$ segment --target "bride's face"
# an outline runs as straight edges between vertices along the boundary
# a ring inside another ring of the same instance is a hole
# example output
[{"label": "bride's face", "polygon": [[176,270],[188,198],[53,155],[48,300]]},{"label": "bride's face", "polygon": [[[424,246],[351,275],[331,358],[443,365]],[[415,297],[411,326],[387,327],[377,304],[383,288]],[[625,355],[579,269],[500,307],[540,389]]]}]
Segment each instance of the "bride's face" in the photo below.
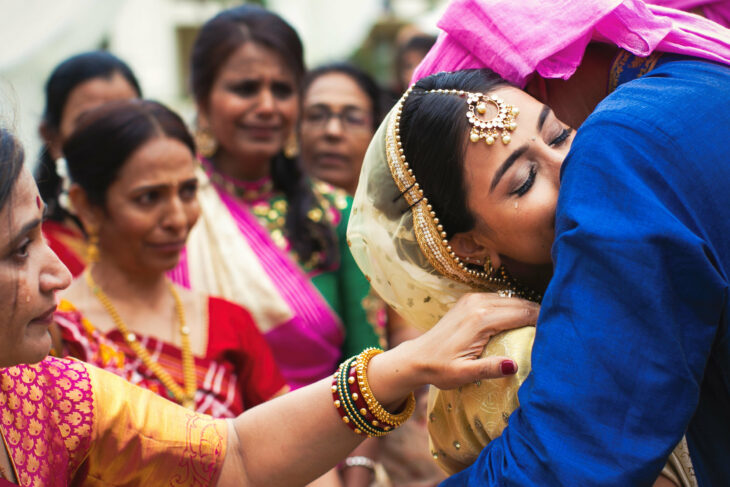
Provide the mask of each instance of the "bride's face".
[{"label": "bride's face", "polygon": [[490,147],[481,140],[475,143],[468,142],[465,154],[465,178],[467,186],[467,202],[477,221],[475,228],[470,232],[475,241],[500,256],[502,263],[514,261],[526,264],[546,264],[551,262],[550,249],[554,239],[555,212],[559,188],[559,173],[561,165],[570,148],[574,132],[566,125],[558,120],[549,108],[522,91],[509,86],[493,91],[508,104],[519,108],[520,112],[516,119],[517,127],[511,134],[511,142],[505,146],[499,138]]}]

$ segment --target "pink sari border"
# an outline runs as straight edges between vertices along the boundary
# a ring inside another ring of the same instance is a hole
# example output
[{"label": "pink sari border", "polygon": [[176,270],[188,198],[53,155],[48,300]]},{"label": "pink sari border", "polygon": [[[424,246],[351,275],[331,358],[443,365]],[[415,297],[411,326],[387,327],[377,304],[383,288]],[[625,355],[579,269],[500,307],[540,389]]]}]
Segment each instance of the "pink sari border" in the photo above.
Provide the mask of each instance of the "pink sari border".
[{"label": "pink sari border", "polygon": [[[344,340],[344,328],[338,316],[294,261],[273,242],[265,228],[258,222],[245,205],[211,182],[234,220],[239,230],[259,260],[262,267],[292,311],[292,318],[286,322],[279,324],[264,334],[273,352],[276,363],[290,387],[295,389],[316,381],[332,373],[336,367],[341,355],[341,347]],[[171,280],[185,287],[191,287],[187,252],[183,250],[177,267],[168,273]],[[203,167],[208,171],[210,167],[206,160],[202,160]],[[246,303],[238,303],[245,307]]]},{"label": "pink sari border", "polygon": [[[246,208],[220,188],[216,188],[220,196],[240,230],[259,259],[263,268],[295,315],[289,322],[278,326],[265,335],[272,346],[278,364],[284,376],[293,388],[297,388],[324,377],[333,371],[340,357],[340,348],[344,338],[344,330],[339,319],[306,276],[293,261],[278,248],[266,231]],[[282,346],[286,351],[287,357],[282,356]]]}]

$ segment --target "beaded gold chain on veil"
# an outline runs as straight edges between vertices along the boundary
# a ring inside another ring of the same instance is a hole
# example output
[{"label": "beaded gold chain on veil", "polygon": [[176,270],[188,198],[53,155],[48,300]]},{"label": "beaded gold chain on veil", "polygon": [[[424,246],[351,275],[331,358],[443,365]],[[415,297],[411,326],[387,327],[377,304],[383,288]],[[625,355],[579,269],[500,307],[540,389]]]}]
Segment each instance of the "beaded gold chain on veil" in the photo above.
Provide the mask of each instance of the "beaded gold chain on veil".
[{"label": "beaded gold chain on veil", "polygon": [[[511,278],[503,266],[497,270],[498,275],[477,270],[467,267],[455,253],[450,245],[444,228],[416,179],[413,171],[406,160],[400,137],[400,119],[405,102],[412,91],[411,87],[398,102],[395,114],[388,124],[386,135],[386,154],[392,177],[412,212],[415,235],[421,251],[438,272],[451,279],[485,290],[503,289],[512,291],[515,295],[539,302],[542,296],[525,288]],[[440,89],[423,92],[458,96],[467,99],[468,106],[467,117],[472,127],[469,140],[476,142],[482,139],[490,146],[499,135],[505,145],[511,141],[508,133],[516,129],[515,118],[519,112],[517,108],[505,104],[500,98],[461,90],[448,90]],[[497,115],[494,119],[486,121],[476,115],[485,113],[486,103],[490,103],[497,107]]]}]

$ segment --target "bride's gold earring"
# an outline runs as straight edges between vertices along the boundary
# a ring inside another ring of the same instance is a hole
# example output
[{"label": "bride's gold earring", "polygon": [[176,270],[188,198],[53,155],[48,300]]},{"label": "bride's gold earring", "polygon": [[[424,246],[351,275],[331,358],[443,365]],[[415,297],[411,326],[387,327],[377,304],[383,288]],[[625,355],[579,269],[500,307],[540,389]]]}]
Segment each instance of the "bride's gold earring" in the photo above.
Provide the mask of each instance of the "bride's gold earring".
[{"label": "bride's gold earring", "polygon": [[487,276],[488,277],[492,276],[494,272],[494,268],[493,268],[491,260],[489,256],[488,255],[485,259],[484,267],[484,271]]},{"label": "bride's gold earring", "polygon": [[91,264],[95,263],[99,261],[99,248],[98,246],[99,242],[98,231],[95,229],[90,229],[88,233],[88,239],[87,243],[86,252],[87,263]]}]

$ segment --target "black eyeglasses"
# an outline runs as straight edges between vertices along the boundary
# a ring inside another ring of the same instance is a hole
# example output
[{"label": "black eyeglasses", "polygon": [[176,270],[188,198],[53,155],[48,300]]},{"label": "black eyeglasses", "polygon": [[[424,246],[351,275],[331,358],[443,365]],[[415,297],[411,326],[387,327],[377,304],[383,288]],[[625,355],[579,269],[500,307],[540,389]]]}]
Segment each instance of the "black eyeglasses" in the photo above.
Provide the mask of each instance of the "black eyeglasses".
[{"label": "black eyeglasses", "polygon": [[302,119],[303,126],[314,129],[320,130],[325,128],[329,123],[332,118],[337,118],[342,126],[348,131],[359,132],[370,130],[372,122],[371,117],[366,111],[353,107],[347,107],[338,113],[334,112],[327,106],[320,105],[305,109]]}]

